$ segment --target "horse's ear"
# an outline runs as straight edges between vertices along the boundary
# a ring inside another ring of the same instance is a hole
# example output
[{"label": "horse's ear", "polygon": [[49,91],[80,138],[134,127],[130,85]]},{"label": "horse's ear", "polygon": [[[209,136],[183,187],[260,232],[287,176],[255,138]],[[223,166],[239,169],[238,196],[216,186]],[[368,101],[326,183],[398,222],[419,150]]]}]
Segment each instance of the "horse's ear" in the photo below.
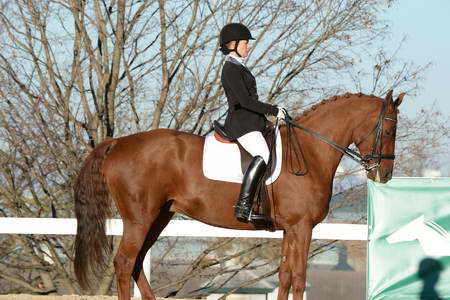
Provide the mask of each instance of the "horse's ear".
[{"label": "horse's ear", "polygon": [[393,89],[389,90],[387,94],[385,99],[388,105],[392,103],[393,103],[393,99],[392,94],[393,94],[393,90],[391,90]]},{"label": "horse's ear", "polygon": [[407,94],[405,93],[401,93],[397,98],[394,103],[394,105],[397,109],[398,107],[402,103],[404,96]]}]

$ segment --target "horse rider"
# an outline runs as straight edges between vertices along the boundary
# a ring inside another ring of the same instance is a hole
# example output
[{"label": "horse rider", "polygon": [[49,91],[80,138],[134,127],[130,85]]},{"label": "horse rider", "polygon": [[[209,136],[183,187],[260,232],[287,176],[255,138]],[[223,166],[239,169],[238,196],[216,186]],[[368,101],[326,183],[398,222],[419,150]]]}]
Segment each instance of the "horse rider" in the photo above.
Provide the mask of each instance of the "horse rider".
[{"label": "horse rider", "polygon": [[266,170],[270,152],[262,133],[266,125],[266,115],[271,115],[281,119],[286,118],[286,110],[275,105],[264,103],[258,100],[257,88],[255,78],[245,65],[245,60],[250,50],[249,40],[254,40],[249,30],[245,25],[238,23],[231,23],[224,26],[220,32],[220,51],[227,56],[222,69],[221,81],[228,103],[228,111],[224,126],[225,131],[229,137],[236,139],[241,146],[254,157],[244,175],[238,202],[235,207],[234,213],[239,221],[248,221],[257,187],[261,180]]}]

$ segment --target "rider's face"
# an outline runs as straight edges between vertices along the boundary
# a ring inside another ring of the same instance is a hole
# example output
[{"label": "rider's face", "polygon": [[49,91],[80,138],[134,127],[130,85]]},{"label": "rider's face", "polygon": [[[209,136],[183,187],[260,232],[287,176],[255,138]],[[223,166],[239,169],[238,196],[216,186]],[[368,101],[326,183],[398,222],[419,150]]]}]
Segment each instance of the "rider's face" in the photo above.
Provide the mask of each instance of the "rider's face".
[{"label": "rider's face", "polygon": [[247,57],[251,48],[251,45],[250,45],[248,40],[240,40],[237,49],[239,54],[243,57]]}]

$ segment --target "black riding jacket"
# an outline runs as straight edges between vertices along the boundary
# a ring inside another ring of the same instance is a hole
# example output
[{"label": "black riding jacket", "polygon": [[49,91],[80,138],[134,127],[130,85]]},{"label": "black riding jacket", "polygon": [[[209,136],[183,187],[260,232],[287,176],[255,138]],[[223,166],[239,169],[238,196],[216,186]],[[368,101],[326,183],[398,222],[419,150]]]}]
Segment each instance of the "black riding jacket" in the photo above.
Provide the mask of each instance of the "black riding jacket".
[{"label": "black riding jacket", "polygon": [[265,114],[276,116],[278,112],[277,106],[264,103],[258,100],[256,81],[254,77],[248,69],[231,56],[228,56],[222,70],[221,80],[228,103],[228,114],[225,121],[225,131],[230,137],[235,139],[253,131],[261,131],[265,128],[266,122]]}]

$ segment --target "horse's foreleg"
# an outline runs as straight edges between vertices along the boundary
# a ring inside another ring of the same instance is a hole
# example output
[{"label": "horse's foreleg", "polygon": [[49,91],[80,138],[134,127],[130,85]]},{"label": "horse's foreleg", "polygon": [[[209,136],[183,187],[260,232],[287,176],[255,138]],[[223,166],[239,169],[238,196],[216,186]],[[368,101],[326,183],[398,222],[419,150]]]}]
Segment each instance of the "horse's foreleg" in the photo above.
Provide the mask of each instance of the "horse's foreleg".
[{"label": "horse's foreleg", "polygon": [[155,220],[150,229],[136,261],[133,272],[133,277],[140,291],[142,300],[154,300],[156,299],[152,291],[148,280],[145,275],[143,268],[143,261],[147,252],[153,245],[157,240],[159,236],[163,230],[167,225],[171,219],[174,213],[167,210],[168,211],[162,211],[156,220]]},{"label": "horse's foreleg", "polygon": [[307,263],[309,252],[310,243],[312,234],[312,225],[301,223],[303,224],[296,224],[293,234],[290,246],[292,246],[288,260],[292,268],[292,278],[293,300],[303,300],[303,295],[305,290],[306,284],[306,275]]},{"label": "horse's foreleg", "polygon": [[292,277],[290,265],[288,261],[289,253],[289,245],[288,236],[285,231],[283,235],[282,248],[282,254],[280,263],[279,274],[279,288],[278,293],[277,300],[288,300],[289,291],[291,286],[291,281]]}]

